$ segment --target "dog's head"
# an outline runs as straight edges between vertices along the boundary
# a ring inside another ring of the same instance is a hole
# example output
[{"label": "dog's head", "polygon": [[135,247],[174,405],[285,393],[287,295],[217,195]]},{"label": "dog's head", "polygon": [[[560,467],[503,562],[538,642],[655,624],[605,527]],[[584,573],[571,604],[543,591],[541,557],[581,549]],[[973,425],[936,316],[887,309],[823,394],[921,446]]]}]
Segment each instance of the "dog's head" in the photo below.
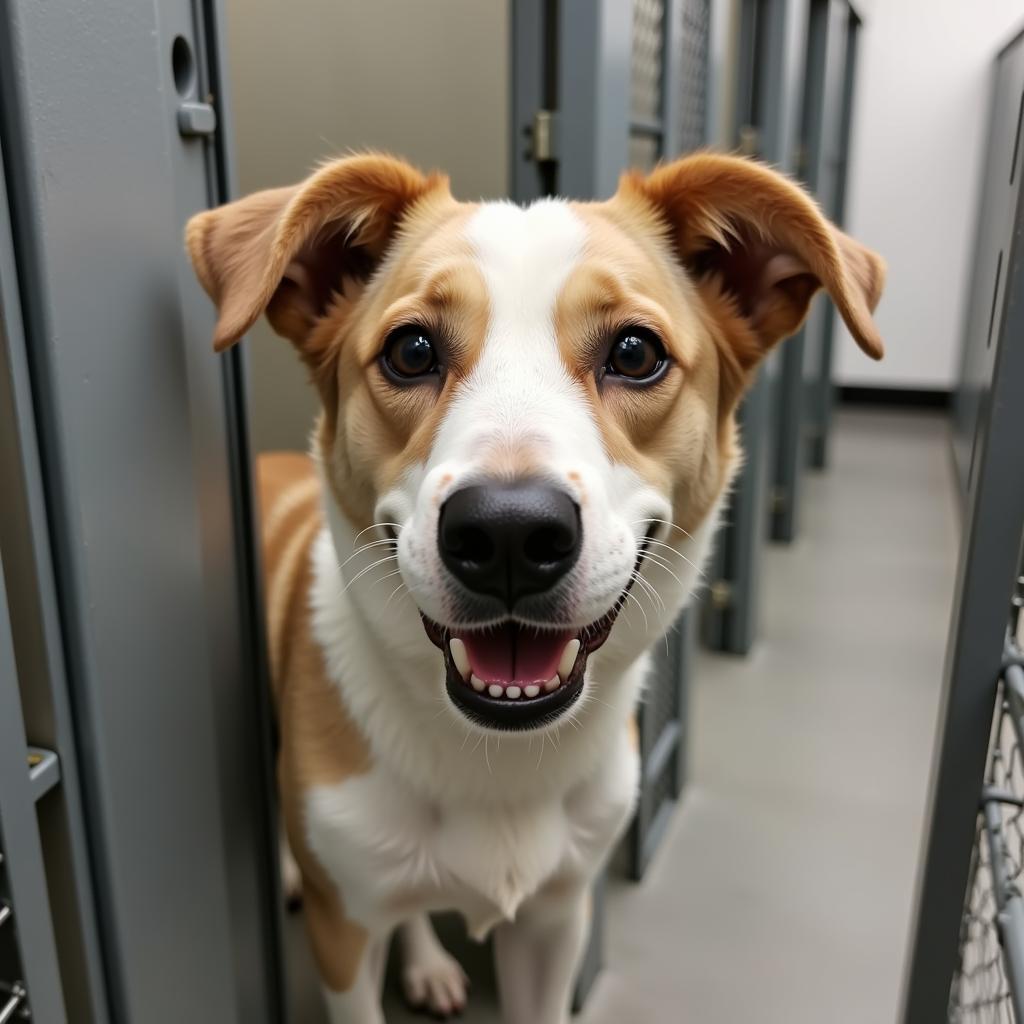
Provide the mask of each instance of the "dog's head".
[{"label": "dog's head", "polygon": [[426,176],[392,157],[362,154],[327,164],[299,186],[260,193],[193,218],[186,237],[198,275],[219,309],[214,345],[220,351],[238,341],[262,313],[295,345],[320,393],[323,409],[315,444],[330,495],[335,539],[350,595],[378,618],[396,591],[375,581],[397,573],[415,603],[427,635],[444,654],[447,696],[469,719],[486,728],[529,728],[554,722],[593,682],[587,658],[612,638],[601,658],[628,664],[669,624],[697,581],[720,499],[739,461],[733,411],[761,358],[801,324],[815,290],[827,290],[858,344],[875,359],[883,349],[871,317],[884,280],[881,260],[828,223],[800,188],[760,164],[704,153],[660,168],[649,176],[626,175],[613,199],[595,204],[546,199],[530,205],[456,203],[443,176]]}]

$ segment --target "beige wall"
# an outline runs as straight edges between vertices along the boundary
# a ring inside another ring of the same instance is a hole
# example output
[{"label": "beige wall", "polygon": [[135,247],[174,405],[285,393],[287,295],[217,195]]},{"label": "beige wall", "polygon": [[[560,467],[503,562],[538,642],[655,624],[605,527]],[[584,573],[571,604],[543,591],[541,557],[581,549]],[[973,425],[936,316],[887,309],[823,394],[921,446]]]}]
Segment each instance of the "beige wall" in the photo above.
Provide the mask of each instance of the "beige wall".
[{"label": "beige wall", "polygon": [[[389,150],[427,168],[444,168],[451,176],[455,194],[469,199],[504,196],[508,189],[509,98],[509,0],[228,0],[228,53],[240,193],[299,180],[322,158],[354,148],[376,147]],[[250,398],[256,450],[304,447],[317,405],[300,364],[287,343],[275,337],[263,321],[249,334]]]}]

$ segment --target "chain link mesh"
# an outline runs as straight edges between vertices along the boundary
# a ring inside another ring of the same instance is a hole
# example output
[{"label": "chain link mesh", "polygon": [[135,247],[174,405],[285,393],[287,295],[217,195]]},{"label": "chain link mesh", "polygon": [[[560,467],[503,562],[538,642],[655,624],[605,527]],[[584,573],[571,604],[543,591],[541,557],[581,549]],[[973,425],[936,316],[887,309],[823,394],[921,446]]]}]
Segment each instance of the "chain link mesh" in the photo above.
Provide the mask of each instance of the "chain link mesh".
[{"label": "chain link mesh", "polygon": [[710,0],[682,0],[682,51],[679,58],[680,62],[679,143],[681,153],[689,152],[703,146],[706,141],[709,25],[710,15]]},{"label": "chain link mesh", "polygon": [[631,116],[634,121],[655,122],[662,116],[662,83],[664,58],[665,0],[634,0],[632,14]]},{"label": "chain link mesh", "polygon": [[[990,813],[980,812],[960,933],[958,966],[951,985],[948,1021],[954,1024],[1015,1024],[1011,987],[1004,962],[999,913],[1007,899],[1020,896],[1024,866],[1024,756],[1004,682],[1001,686],[992,732],[984,798]],[[993,849],[999,863],[992,863]]]}]

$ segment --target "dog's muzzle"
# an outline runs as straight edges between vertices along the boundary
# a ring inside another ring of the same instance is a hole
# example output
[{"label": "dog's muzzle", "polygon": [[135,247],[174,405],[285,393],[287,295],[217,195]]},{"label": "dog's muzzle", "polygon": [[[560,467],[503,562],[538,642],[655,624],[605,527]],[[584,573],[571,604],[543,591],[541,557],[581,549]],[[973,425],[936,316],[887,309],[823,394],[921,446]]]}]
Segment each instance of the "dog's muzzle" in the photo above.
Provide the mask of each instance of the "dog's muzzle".
[{"label": "dog's muzzle", "polygon": [[536,479],[470,485],[453,492],[441,509],[438,528],[438,546],[441,559],[462,590],[460,604],[486,626],[449,628],[424,617],[426,633],[445,655],[447,692],[455,705],[474,722],[488,728],[517,730],[535,728],[554,722],[582,694],[587,657],[606,641],[626,595],[598,621],[580,629],[558,625],[566,581],[579,558],[583,538],[579,507],[565,491]]}]

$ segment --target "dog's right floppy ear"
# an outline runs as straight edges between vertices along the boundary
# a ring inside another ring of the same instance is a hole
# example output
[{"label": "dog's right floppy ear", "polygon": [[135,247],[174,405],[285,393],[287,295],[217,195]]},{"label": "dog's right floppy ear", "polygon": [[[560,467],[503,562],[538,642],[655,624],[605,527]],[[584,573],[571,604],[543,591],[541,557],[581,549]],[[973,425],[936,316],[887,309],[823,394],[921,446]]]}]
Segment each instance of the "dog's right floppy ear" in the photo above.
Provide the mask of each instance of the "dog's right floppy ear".
[{"label": "dog's right floppy ear", "polygon": [[409,209],[429,193],[448,195],[447,178],[438,174],[426,176],[402,160],[378,154],[360,154],[328,163],[299,185],[260,192],[193,217],[186,227],[186,245],[200,281],[219,309],[212,345],[219,353],[237,342],[264,311],[275,330],[301,349],[311,327],[325,311],[343,279],[366,279],[373,271]]}]

